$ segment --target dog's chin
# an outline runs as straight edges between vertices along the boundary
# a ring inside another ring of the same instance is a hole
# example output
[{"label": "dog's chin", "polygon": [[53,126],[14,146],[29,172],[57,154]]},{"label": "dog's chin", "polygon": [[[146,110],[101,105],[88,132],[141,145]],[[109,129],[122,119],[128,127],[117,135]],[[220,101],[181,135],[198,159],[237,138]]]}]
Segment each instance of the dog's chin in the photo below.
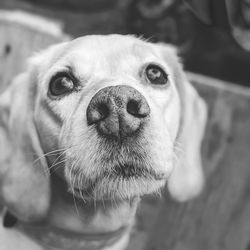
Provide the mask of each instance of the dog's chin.
[{"label": "dog's chin", "polygon": [[70,191],[71,191],[76,198],[82,199],[86,201],[91,200],[118,200],[126,200],[130,201],[137,197],[152,193],[159,193],[161,188],[166,184],[167,174],[162,172],[157,172],[153,170],[148,170],[141,167],[129,165],[125,165],[121,166],[115,166],[109,171],[105,171],[100,175],[84,180],[84,186],[79,185],[72,187]]}]

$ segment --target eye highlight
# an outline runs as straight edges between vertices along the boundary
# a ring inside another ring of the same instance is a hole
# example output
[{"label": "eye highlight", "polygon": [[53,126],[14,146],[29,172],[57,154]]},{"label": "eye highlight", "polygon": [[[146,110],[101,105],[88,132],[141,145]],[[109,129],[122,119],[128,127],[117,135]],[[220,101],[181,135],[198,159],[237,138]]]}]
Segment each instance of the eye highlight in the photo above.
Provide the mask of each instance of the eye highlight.
[{"label": "eye highlight", "polygon": [[148,80],[151,84],[160,85],[164,85],[168,83],[168,75],[166,73],[160,66],[152,64],[150,64],[146,67],[145,72],[146,76]]},{"label": "eye highlight", "polygon": [[76,81],[69,74],[65,72],[66,73],[60,73],[53,77],[50,82],[49,87],[49,93],[51,96],[58,97],[63,96],[72,92],[77,89],[77,87],[75,83]]}]

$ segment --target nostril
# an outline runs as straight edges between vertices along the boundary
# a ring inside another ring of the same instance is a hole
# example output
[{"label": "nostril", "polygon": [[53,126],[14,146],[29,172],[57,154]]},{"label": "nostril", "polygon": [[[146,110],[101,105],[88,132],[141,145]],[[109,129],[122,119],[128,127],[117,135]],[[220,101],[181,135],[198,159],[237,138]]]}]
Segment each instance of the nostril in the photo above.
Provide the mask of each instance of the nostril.
[{"label": "nostril", "polygon": [[102,120],[108,117],[110,112],[108,106],[104,103],[99,103],[93,107],[90,107],[87,111],[87,115],[88,125],[90,125],[96,123],[97,123]]},{"label": "nostril", "polygon": [[100,103],[98,106],[98,110],[100,114],[101,118],[102,119],[103,119],[109,116],[110,112],[109,108],[108,107],[105,103]]},{"label": "nostril", "polygon": [[127,104],[127,112],[132,115],[139,118],[143,118],[149,115],[150,111],[148,104],[143,102],[144,101],[129,100]]},{"label": "nostril", "polygon": [[134,100],[130,100],[129,102],[128,100],[127,107],[127,112],[132,115],[137,116],[139,115],[139,106],[138,102]]}]

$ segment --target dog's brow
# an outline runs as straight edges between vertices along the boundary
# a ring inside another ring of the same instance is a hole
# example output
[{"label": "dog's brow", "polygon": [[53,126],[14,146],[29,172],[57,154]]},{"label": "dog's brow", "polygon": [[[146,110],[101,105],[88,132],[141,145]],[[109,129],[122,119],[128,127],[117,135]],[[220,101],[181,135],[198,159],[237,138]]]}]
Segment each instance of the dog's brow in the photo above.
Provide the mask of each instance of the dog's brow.
[{"label": "dog's brow", "polygon": [[132,47],[132,52],[138,57],[142,59],[146,57],[148,55],[150,55],[157,56],[153,49],[148,45],[144,43],[134,43]]},{"label": "dog's brow", "polygon": [[65,68],[65,70],[67,73],[75,78],[78,78],[76,79],[81,80],[81,78],[78,72],[77,71],[77,70],[73,63],[69,64],[71,65],[66,65]]},{"label": "dog's brow", "polygon": [[76,76],[76,70],[74,66],[75,65],[68,65],[65,67],[69,73],[75,76]]}]

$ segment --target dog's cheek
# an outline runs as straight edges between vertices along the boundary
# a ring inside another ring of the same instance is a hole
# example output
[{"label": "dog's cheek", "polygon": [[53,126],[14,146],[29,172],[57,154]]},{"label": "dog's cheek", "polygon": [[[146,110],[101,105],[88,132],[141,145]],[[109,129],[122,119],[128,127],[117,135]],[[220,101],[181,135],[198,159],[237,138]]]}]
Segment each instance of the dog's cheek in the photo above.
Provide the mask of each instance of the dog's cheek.
[{"label": "dog's cheek", "polygon": [[169,130],[162,115],[160,115],[160,112],[155,112],[151,117],[150,125],[147,130],[146,135],[148,139],[149,143],[149,151],[151,162],[151,164],[156,171],[164,172],[164,173],[168,174],[171,172],[173,165],[173,157],[174,159],[173,153],[174,153],[172,137],[169,132]]},{"label": "dog's cheek", "polygon": [[178,96],[175,92],[175,96],[174,94],[173,97],[162,109],[162,114],[164,126],[168,131],[170,136],[171,141],[175,141],[180,127],[180,112],[181,114],[180,101]]},{"label": "dog's cheek", "polygon": [[43,151],[46,154],[47,158],[52,158],[56,157],[56,155],[51,153],[52,151],[57,150],[60,148],[59,141],[59,137],[62,125],[62,122],[53,111],[49,109],[49,107],[44,105],[45,102],[41,101],[37,107],[35,113],[34,117],[35,121],[35,124],[39,138]]},{"label": "dog's cheek", "polygon": [[178,143],[176,140],[180,125],[180,106],[178,96],[173,95],[171,100],[160,106],[155,106],[152,110],[152,123],[153,129],[150,130],[154,133],[152,137],[154,141],[154,149],[153,153],[155,161],[161,171],[164,171],[170,174],[176,161],[178,161],[176,154],[176,150],[178,147]]},{"label": "dog's cheek", "polygon": [[[96,133],[93,128],[86,127],[83,123],[81,127],[79,120],[75,119],[72,123],[67,125],[62,132],[62,134],[70,134],[70,136],[64,137],[61,141],[62,146],[67,149],[65,154],[66,158],[65,171],[65,176],[68,181],[73,179],[79,178],[79,183],[84,179],[90,179],[96,176],[100,172],[101,160],[102,156],[98,145],[99,139]],[[98,154],[95,152],[99,152]]]}]

